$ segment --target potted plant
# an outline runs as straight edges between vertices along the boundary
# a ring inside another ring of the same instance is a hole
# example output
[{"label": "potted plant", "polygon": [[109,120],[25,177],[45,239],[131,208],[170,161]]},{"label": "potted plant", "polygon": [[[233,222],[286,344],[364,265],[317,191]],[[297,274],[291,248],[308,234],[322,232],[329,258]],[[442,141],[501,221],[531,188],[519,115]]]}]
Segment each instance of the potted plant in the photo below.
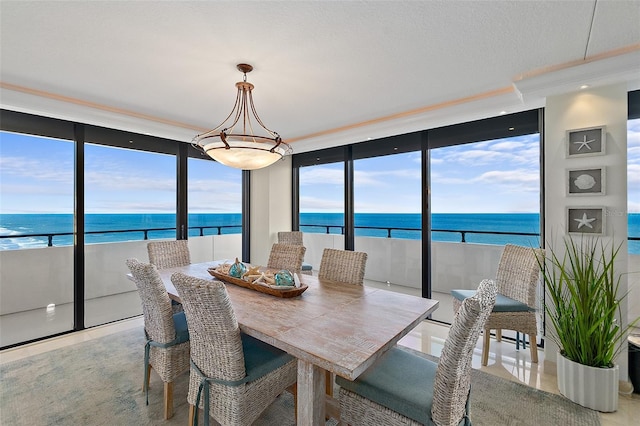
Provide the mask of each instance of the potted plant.
[{"label": "potted plant", "polygon": [[558,345],[557,374],[560,393],[576,403],[595,410],[606,412],[616,411],[618,403],[619,369],[614,360],[622,349],[628,331],[640,318],[622,327],[620,323],[621,313],[620,302],[627,295],[619,293],[621,275],[615,271],[614,264],[621,247],[604,243],[596,237],[581,236],[578,241],[569,237],[564,239],[564,254],[560,255],[552,249],[547,251],[548,255],[547,262],[539,261],[548,297],[544,308],[554,328],[550,337]]}]

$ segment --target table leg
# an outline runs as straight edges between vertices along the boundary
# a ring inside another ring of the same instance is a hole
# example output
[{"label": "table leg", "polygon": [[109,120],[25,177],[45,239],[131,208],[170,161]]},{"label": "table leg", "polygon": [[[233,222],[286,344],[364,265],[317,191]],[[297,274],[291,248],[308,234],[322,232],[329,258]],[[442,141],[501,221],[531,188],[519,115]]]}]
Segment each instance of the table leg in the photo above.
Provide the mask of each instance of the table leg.
[{"label": "table leg", "polygon": [[325,370],[308,362],[299,359],[298,364],[297,387],[297,421],[299,426],[313,426],[325,424]]}]

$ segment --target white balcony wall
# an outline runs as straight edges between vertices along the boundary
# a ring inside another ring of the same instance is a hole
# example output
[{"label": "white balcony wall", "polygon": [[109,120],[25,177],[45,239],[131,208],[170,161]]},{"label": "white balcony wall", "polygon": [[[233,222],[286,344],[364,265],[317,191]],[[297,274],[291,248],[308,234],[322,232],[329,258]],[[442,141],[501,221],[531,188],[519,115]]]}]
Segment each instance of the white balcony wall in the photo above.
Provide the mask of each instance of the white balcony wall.
[{"label": "white balcony wall", "polygon": [[467,243],[433,242],[432,246],[433,250],[431,263],[432,269],[432,283],[433,291],[448,293],[454,289],[475,289],[483,279],[495,279],[499,262],[504,246]]},{"label": "white balcony wall", "polygon": [[[0,346],[7,345],[73,329],[73,278],[72,247],[49,247],[37,249],[0,251]],[[128,271],[124,262],[129,256],[147,261],[146,241],[88,245],[86,249],[86,327],[142,313],[134,283],[125,278]],[[432,242],[432,281],[434,294],[448,295],[451,289],[458,288],[475,289],[482,278],[494,278],[503,246],[464,243]],[[356,250],[368,252],[365,279],[419,289],[422,281],[421,252],[421,241],[388,238],[356,237]],[[189,241],[192,263],[227,259],[232,260],[241,253],[241,234],[193,237]],[[304,233],[304,243],[307,248],[305,258],[317,272],[324,247],[342,249],[345,245],[343,235]],[[628,302],[630,319],[640,316],[640,255],[630,255],[628,261],[629,268],[628,281],[630,292]],[[47,304],[56,304],[55,314],[46,310]],[[446,317],[449,312],[440,312]]]},{"label": "white balcony wall", "polygon": [[365,279],[386,282],[413,288],[422,288],[422,249],[420,240],[410,240],[391,238],[355,237],[355,250],[368,253],[365,274]]},{"label": "white balcony wall", "polygon": [[[0,251],[0,347],[52,334],[71,330],[73,326],[73,246]],[[89,327],[141,314],[141,307],[135,284],[125,276],[129,272],[124,260],[132,257],[148,262],[147,241],[132,241],[117,243],[93,244],[85,246],[85,326]],[[188,240],[192,262],[202,262],[217,259],[233,259],[241,254],[241,234],[230,234],[218,236],[192,237]],[[46,310],[49,304],[55,304],[55,309]]]},{"label": "white balcony wall", "polygon": [[317,271],[319,268],[324,248],[344,249],[344,236],[339,234],[329,234],[303,233],[303,243],[306,248],[304,261],[312,265],[313,269]]},{"label": "white balcony wall", "polygon": [[73,247],[51,247],[50,248],[0,251],[0,315],[46,307],[50,303],[67,303],[73,299]]},{"label": "white balcony wall", "polygon": [[[432,283],[434,291],[449,293],[453,289],[475,289],[482,279],[495,277],[497,268],[503,247],[499,246],[465,243],[432,242]],[[365,279],[383,282],[388,281],[393,284],[414,288],[422,288],[422,240],[398,239],[394,238],[355,237],[355,250],[368,253]],[[306,248],[305,261],[313,265],[315,270],[319,269],[322,252],[325,247],[344,249],[344,237],[340,235],[305,233],[303,239]]]}]

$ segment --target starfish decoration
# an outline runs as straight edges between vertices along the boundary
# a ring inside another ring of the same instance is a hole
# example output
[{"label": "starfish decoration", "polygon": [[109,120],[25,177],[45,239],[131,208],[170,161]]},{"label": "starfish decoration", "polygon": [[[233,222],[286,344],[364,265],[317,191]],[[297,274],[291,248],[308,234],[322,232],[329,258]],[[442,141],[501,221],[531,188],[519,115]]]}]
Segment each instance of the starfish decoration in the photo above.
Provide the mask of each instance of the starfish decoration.
[{"label": "starfish decoration", "polygon": [[593,229],[593,227],[590,223],[596,220],[596,218],[587,218],[587,214],[585,213],[584,212],[582,218],[579,218],[573,219],[578,222],[578,228],[579,230],[582,226],[586,226],[589,228]]},{"label": "starfish decoration", "polygon": [[593,139],[587,141],[587,136],[585,135],[584,134],[583,141],[576,141],[572,142],[575,144],[579,144],[579,148],[578,146],[577,151],[579,151],[584,147],[590,150],[592,149],[589,144],[596,141]]},{"label": "starfish decoration", "polygon": [[259,266],[254,266],[249,268],[243,275],[243,277],[245,276],[256,275],[260,275],[259,268],[261,267],[258,265]]}]

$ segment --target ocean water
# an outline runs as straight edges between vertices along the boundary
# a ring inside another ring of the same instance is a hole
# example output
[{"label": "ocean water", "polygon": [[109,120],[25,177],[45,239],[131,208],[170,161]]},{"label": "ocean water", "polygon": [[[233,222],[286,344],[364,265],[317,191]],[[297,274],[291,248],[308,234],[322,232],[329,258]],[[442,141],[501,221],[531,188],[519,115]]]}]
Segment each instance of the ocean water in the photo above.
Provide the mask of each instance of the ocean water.
[{"label": "ocean water", "polygon": [[[175,238],[176,214],[86,214],[85,219],[85,244],[140,240],[144,239],[144,230],[147,230],[147,239]],[[73,214],[1,214],[0,219],[0,236],[7,236],[11,238],[0,238],[0,250],[42,247],[48,244],[47,236],[17,237],[26,234],[49,234],[60,233],[69,235],[59,235],[53,236],[53,246],[73,245]],[[189,214],[189,236],[210,235],[217,235],[219,225],[221,234],[241,233],[241,214]],[[101,231],[120,231],[118,232],[90,233]],[[214,227],[201,229],[197,227]],[[136,230],[124,232],[126,230]]]},{"label": "ocean water", "polygon": [[[535,235],[503,235],[498,233],[516,233],[539,234],[539,215],[535,213],[506,214],[498,213],[483,214],[432,214],[432,241],[461,242],[464,233],[465,242],[502,245],[510,243],[528,246],[540,246],[539,237]],[[86,235],[86,244],[136,240],[143,240],[144,230],[148,230],[148,239],[175,238],[175,214],[86,214],[85,231],[98,233]],[[53,246],[73,245],[73,214],[2,214],[0,218],[0,237],[0,250],[43,247],[49,242],[47,236],[18,237],[27,234],[69,234],[53,236]],[[390,234],[392,238],[421,239],[421,214],[387,214],[359,213],[355,215],[356,236],[367,236],[385,238]],[[222,234],[241,233],[241,214],[189,214],[189,236],[218,234],[218,225]],[[343,234],[344,215],[339,213],[300,213],[301,230],[305,232]],[[629,236],[640,237],[640,213],[629,214]],[[640,241],[629,241],[629,253],[640,254]],[[100,231],[121,231],[117,232],[104,232]],[[197,227],[213,227],[201,229]]]}]

